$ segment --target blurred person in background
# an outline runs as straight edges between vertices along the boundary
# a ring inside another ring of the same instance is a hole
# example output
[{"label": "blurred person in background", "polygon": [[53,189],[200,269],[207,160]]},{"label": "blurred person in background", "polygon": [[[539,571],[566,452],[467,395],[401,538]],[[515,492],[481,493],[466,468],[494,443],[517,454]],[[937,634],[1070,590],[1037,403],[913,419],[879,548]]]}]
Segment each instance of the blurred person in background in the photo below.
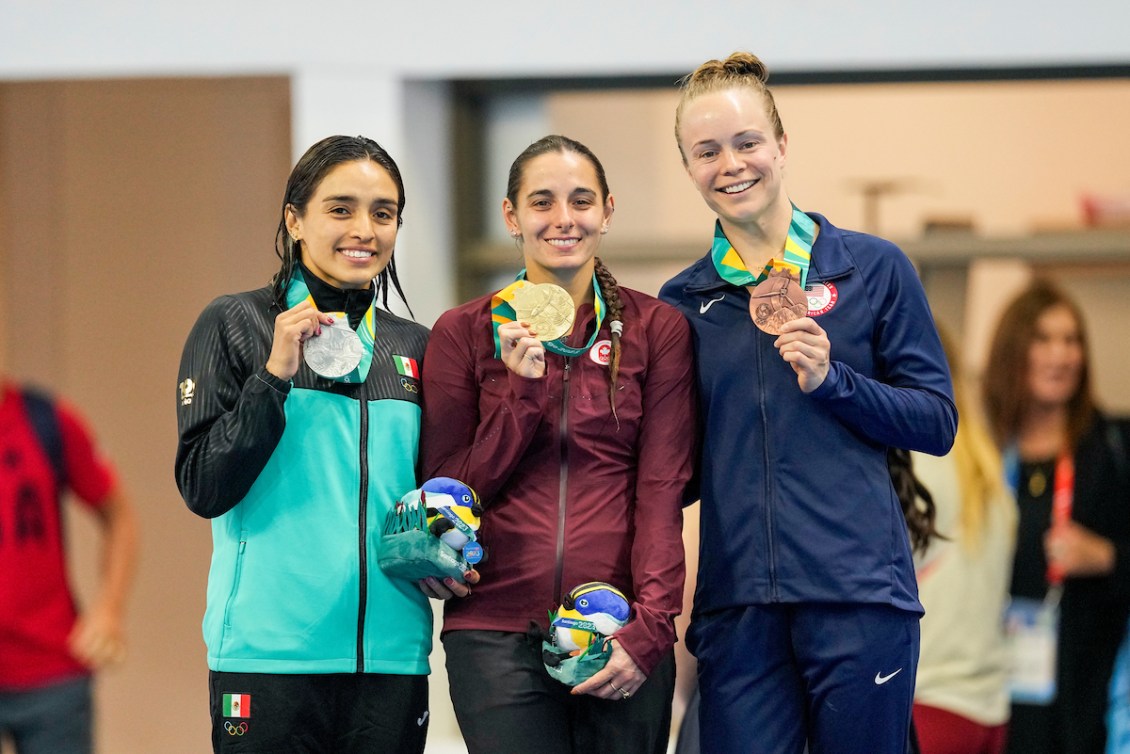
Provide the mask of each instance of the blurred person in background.
[{"label": "blurred person in background", "polygon": [[1010,589],[1011,599],[1007,623],[1013,648],[1012,705],[1007,751],[1017,754],[1096,754],[1105,748],[1104,716],[1113,663],[1130,612],[1130,485],[1127,481],[1127,445],[1121,423],[1109,418],[1096,408],[1092,395],[1088,343],[1079,307],[1049,281],[1036,280],[1006,307],[991,342],[984,381],[985,408],[994,438],[1003,455],[1005,478],[1015,494],[1019,509],[1018,537]]},{"label": "blurred person in background", "polygon": [[[125,612],[138,552],[137,516],[110,461],[101,455],[83,417],[69,403],[0,377],[0,739],[10,736],[18,754],[81,754],[93,750],[92,672],[123,660],[126,651]],[[62,501],[70,495],[95,515],[101,537],[100,582],[92,601],[80,606],[68,585]]]},{"label": "blurred person in background", "polygon": [[919,595],[926,612],[921,622],[922,637],[913,715],[922,754],[1001,754],[1004,750],[1009,712],[1008,664],[1003,621],[1015,547],[1017,512],[1014,498],[1003,481],[1000,455],[990,435],[978,401],[966,382],[953,339],[941,328],[940,333],[954,381],[955,402],[961,418],[953,448],[943,457],[912,453],[913,472],[935,500],[937,537],[916,558]]}]

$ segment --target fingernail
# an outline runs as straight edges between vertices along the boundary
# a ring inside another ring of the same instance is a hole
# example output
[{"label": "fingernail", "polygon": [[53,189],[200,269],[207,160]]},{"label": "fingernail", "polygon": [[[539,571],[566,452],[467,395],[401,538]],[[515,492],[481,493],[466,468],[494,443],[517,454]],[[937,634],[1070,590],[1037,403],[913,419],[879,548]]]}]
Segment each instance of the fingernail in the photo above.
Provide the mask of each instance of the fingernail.
[{"label": "fingernail", "polygon": [[455,583],[454,579],[450,577],[446,577],[444,580],[445,584],[450,585],[454,585]]}]

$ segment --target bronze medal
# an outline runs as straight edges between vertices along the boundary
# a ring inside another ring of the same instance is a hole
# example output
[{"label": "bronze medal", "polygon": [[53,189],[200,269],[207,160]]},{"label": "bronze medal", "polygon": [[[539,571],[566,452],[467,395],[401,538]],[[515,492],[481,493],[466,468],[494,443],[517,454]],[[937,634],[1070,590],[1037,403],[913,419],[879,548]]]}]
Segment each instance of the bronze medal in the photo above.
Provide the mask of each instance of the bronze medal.
[{"label": "bronze medal", "polygon": [[575,313],[572,297],[562,288],[554,284],[536,284],[528,282],[515,290],[511,304],[514,310],[516,321],[527,323],[540,341],[554,341],[568,333],[573,324]]},{"label": "bronze medal", "polygon": [[755,325],[764,332],[774,335],[781,335],[781,326],[786,322],[807,316],[808,308],[808,299],[796,278],[788,270],[776,269],[769,272],[766,278],[750,289],[750,314]]}]

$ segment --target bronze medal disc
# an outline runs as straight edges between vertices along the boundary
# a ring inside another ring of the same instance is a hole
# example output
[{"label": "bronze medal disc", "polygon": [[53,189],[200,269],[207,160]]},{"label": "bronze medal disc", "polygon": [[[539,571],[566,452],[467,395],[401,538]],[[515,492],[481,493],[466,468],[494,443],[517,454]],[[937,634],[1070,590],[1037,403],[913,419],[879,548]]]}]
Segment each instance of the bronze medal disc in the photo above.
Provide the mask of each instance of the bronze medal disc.
[{"label": "bronze medal disc", "polygon": [[781,326],[786,322],[807,316],[808,307],[806,295],[796,278],[786,270],[772,270],[765,279],[750,290],[750,314],[755,325],[764,332],[774,335],[781,334]]},{"label": "bronze medal disc", "polygon": [[574,321],[575,311],[572,298],[566,290],[554,284],[535,284],[527,282],[524,286],[516,289],[511,303],[515,313],[516,321],[526,322],[539,340],[544,341],[556,340],[568,333]]}]

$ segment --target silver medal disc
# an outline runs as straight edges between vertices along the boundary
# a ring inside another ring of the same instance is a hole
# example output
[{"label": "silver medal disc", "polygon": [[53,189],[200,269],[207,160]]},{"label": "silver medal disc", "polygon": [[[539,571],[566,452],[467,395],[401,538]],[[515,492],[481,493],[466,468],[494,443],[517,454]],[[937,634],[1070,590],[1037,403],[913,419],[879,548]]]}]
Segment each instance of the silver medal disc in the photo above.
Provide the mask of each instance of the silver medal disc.
[{"label": "silver medal disc", "polygon": [[314,336],[305,341],[303,348],[304,361],[315,373],[326,378],[335,379],[348,375],[357,367],[363,356],[363,347],[359,336],[350,327],[346,318],[342,317],[329,326],[323,326],[320,335]]}]

